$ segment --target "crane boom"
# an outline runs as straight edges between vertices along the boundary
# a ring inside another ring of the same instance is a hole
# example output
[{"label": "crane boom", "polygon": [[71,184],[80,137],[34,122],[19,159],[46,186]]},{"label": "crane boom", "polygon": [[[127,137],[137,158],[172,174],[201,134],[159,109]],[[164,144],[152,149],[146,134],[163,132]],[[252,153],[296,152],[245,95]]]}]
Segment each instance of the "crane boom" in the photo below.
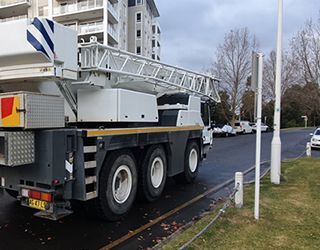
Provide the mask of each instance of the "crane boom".
[{"label": "crane boom", "polygon": [[[88,43],[80,44],[80,71],[89,73],[93,72],[108,73],[116,75],[113,79],[112,86],[121,87],[146,92],[154,93],[160,95],[168,92],[184,92],[201,97],[199,98],[220,102],[220,98],[217,91],[216,84],[219,80],[215,77],[199,73],[173,66],[141,56],[107,46],[94,42]],[[87,74],[85,80],[81,83],[86,83],[91,86],[95,85],[91,78],[92,74]]]}]

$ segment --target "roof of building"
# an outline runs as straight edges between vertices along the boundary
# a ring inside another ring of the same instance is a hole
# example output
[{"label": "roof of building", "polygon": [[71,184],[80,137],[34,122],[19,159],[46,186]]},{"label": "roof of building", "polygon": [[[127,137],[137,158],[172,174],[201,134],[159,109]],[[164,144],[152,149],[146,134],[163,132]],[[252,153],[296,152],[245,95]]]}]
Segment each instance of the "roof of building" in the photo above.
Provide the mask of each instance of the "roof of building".
[{"label": "roof of building", "polygon": [[159,17],[160,15],[160,14],[156,5],[155,0],[147,0],[147,2],[149,5],[151,9],[152,13],[154,16],[155,17]]}]

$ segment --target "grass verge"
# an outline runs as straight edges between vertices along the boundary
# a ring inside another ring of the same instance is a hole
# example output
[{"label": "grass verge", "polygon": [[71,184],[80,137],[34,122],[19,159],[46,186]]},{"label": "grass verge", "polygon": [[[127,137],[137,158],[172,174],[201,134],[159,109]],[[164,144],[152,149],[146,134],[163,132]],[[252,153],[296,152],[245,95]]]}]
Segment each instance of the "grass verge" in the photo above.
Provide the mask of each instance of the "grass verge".
[{"label": "grass verge", "polygon": [[[320,160],[311,158],[282,164],[282,173],[283,173],[281,185],[270,185],[270,177],[266,176],[261,182],[260,219],[257,223],[253,217],[254,195],[254,184],[245,187],[245,205],[243,209],[229,208],[225,214],[201,237],[192,244],[188,249],[296,249],[320,249]],[[164,249],[177,249],[190,239],[198,232],[215,216],[218,211],[216,210],[212,214],[205,217],[180,235],[164,246]]]}]

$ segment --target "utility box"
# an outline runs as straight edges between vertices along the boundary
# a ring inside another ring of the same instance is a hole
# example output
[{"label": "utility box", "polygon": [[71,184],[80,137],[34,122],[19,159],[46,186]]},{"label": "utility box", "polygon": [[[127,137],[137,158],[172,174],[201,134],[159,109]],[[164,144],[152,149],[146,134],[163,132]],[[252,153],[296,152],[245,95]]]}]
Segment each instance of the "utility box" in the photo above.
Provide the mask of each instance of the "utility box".
[{"label": "utility box", "polygon": [[121,89],[106,89],[94,90],[82,89],[78,91],[77,99],[78,101],[78,121],[81,122],[158,122],[158,114],[156,96],[149,94],[127,90]]},{"label": "utility box", "polygon": [[11,167],[23,165],[30,164],[34,163],[35,159],[35,142],[34,133],[31,131],[21,131],[17,132],[0,132],[0,165],[9,166]]},{"label": "utility box", "polygon": [[15,92],[13,93],[7,93],[0,96],[0,127],[5,128],[17,128],[30,129],[53,128],[65,127],[64,108],[64,99],[58,96],[47,95],[35,93],[27,92]]}]

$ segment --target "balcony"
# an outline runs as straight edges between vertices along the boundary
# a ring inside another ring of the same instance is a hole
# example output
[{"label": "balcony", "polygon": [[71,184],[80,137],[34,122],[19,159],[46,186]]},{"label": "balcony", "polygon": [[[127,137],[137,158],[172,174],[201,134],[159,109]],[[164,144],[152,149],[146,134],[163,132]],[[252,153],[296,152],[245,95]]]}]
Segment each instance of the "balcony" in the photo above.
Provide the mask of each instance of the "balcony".
[{"label": "balcony", "polygon": [[108,24],[108,43],[112,45],[114,45],[118,44],[119,39],[119,35],[117,31],[112,25]]},{"label": "balcony", "polygon": [[113,5],[112,5],[110,1],[108,1],[108,21],[113,24],[117,24],[119,19],[118,16],[118,14],[116,10]]},{"label": "balcony", "polygon": [[77,1],[71,4],[64,4],[54,8],[54,14],[53,16],[56,21],[61,22],[65,22],[67,21],[76,19],[82,21],[80,20],[85,20],[97,18],[101,18],[103,15],[103,0],[88,0],[86,1]]},{"label": "balcony", "polygon": [[2,23],[10,21],[18,20],[23,19],[27,19],[27,15],[20,15],[22,16],[17,16],[1,19],[0,18],[0,23]]},{"label": "balcony", "polygon": [[96,36],[99,42],[103,40],[103,21],[97,21],[95,22],[80,23],[77,28],[78,34],[79,39],[84,39],[85,41],[89,41],[91,36]]},{"label": "balcony", "polygon": [[78,32],[79,36],[84,35],[99,33],[103,32],[103,22],[101,21],[97,22],[85,23],[79,24],[78,28]]},{"label": "balcony", "polygon": [[25,15],[28,13],[28,9],[31,5],[31,1],[29,0],[0,0],[0,17],[1,19],[8,18],[16,16],[20,16]]},{"label": "balcony", "polygon": [[152,50],[152,54],[159,55],[160,55],[161,51],[160,47],[153,47]]}]

